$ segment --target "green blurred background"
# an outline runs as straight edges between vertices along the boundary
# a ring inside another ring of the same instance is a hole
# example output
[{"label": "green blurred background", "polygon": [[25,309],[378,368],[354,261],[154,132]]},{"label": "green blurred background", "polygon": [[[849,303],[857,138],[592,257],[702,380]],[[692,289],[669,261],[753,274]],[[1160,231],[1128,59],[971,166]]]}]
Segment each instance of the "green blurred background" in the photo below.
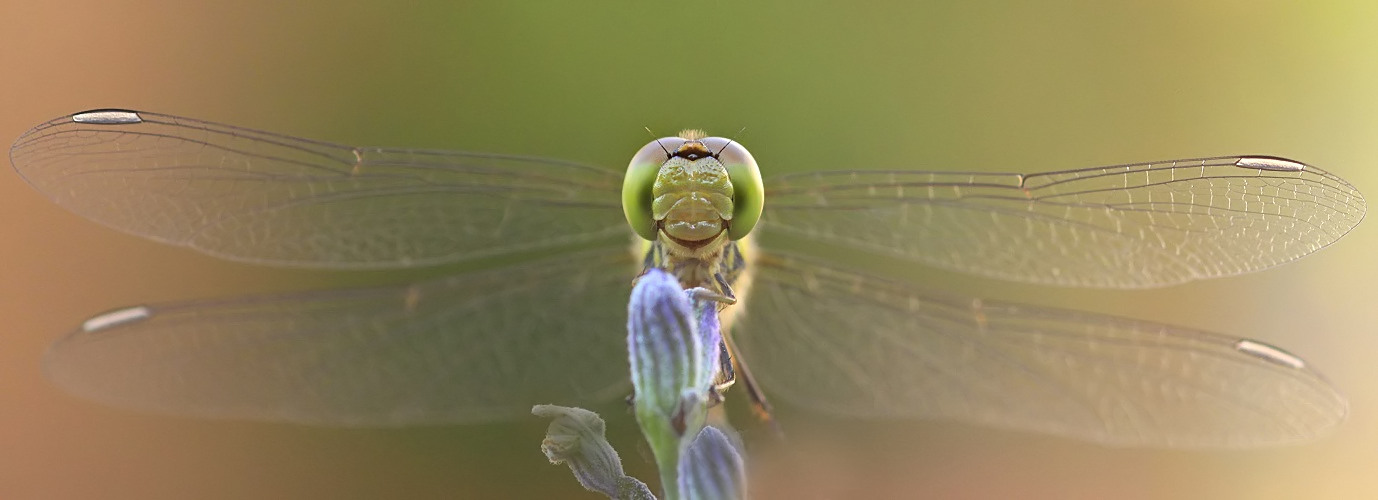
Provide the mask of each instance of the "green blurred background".
[{"label": "green blurred background", "polygon": [[[1159,2],[1001,3],[679,2],[605,0],[592,2],[432,2],[413,7],[243,1],[196,6],[181,2],[10,2],[0,5],[0,136],[6,143],[41,121],[92,107],[124,107],[177,114],[346,143],[472,150],[553,156],[619,168],[647,138],[644,126],[664,135],[689,126],[740,137],[767,170],[850,168],[1034,171],[1218,154],[1273,154],[1313,163],[1345,177],[1372,197],[1378,189],[1378,3]],[[0,182],[0,499],[434,498],[599,498],[581,491],[565,468],[548,465],[538,449],[545,422],[395,430],[346,430],[149,416],[100,407],[62,394],[43,380],[38,362],[46,346],[92,313],[133,303],[299,289],[373,278],[241,266],[130,237],[70,215],[4,170]],[[1374,249],[1378,231],[1367,223],[1333,247],[1292,265],[1256,274],[1149,291],[1115,292],[1039,288],[908,269],[890,269],[956,292],[1149,319],[1269,341],[1305,357],[1352,398],[1351,418],[1329,438],[1308,446],[1231,453],[1109,449],[1067,440],[946,423],[833,421],[782,406],[779,416],[791,435],[782,443],[747,425],[752,486],[758,498],[1018,498],[1325,499],[1378,498],[1378,344]],[[631,473],[649,480],[655,476],[630,418],[614,411],[608,425]]]}]

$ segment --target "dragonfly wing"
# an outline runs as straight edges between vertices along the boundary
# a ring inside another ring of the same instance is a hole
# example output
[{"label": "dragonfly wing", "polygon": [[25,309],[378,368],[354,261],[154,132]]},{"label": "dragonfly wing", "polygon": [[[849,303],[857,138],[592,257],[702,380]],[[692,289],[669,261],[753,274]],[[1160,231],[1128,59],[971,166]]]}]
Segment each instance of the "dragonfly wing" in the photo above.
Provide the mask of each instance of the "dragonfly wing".
[{"label": "dragonfly wing", "polygon": [[457,152],[351,147],[154,113],[110,110],[75,114],[42,124],[19,138],[11,149],[12,164],[35,188],[75,213],[123,231],[233,260],[265,264],[341,268],[400,267],[431,265],[480,256],[561,245],[627,233],[619,206],[621,174],[587,166],[553,160]]},{"label": "dragonfly wing", "polygon": [[743,317],[733,331],[744,355],[769,395],[821,412],[854,417],[947,419],[1051,434],[1119,446],[1198,447],[1246,447],[1297,443],[1317,438],[1345,418],[1348,403],[1327,381],[1298,358],[1266,344],[1150,322],[1096,314],[921,293],[906,285],[845,271],[796,257],[763,256]]},{"label": "dragonfly wing", "polygon": [[1129,288],[1164,286],[1197,279],[1233,275],[1268,268],[1302,257],[1336,241],[1361,221],[1367,208],[1363,196],[1349,183],[1316,167],[1271,157],[1222,157],[1124,165],[1028,175],[915,172],[839,172],[786,175],[770,181],[762,227],[968,273],[1021,282],[1086,287]]},{"label": "dragonfly wing", "polygon": [[625,342],[626,304],[636,266],[623,247],[450,276],[408,286],[312,292],[215,302],[194,302],[128,308],[97,316],[54,345],[44,361],[48,376],[67,391],[111,405],[169,414],[322,424],[383,426],[472,422],[528,416],[533,404],[587,404],[625,396],[630,390]]}]

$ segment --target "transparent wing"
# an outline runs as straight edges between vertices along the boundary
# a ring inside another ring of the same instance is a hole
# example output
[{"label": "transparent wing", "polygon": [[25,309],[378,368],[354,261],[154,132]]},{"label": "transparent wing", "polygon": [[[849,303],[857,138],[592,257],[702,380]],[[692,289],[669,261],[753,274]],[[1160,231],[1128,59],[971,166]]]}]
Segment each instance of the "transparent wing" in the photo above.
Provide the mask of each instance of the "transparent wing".
[{"label": "transparent wing", "polygon": [[13,165],[35,188],[77,214],[130,233],[233,260],[267,264],[341,268],[396,267],[431,265],[474,257],[578,242],[627,231],[619,208],[621,174],[582,165],[551,160],[457,152],[351,147],[153,113],[110,110],[80,113],[41,124],[17,139],[10,152]]},{"label": "transparent wing", "polygon": [[733,330],[741,349],[768,394],[808,409],[842,416],[945,419],[1053,434],[1111,445],[1174,447],[1246,447],[1295,443],[1315,439],[1344,419],[1348,410],[1345,398],[1299,358],[1263,343],[1155,323],[1096,314],[921,293],[905,285],[841,270],[797,257],[762,256],[757,280],[745,302],[748,311]]},{"label": "transparent wing", "polygon": [[218,302],[194,302],[128,308],[97,316],[53,346],[44,361],[47,374],[58,385],[78,395],[112,405],[154,412],[220,418],[239,418],[316,424],[381,426],[472,422],[528,416],[534,404],[586,405],[627,395],[630,390],[626,343],[626,307],[635,265],[623,247],[452,276],[409,286],[303,293]]},{"label": "transparent wing", "polygon": [[1363,196],[1347,182],[1316,167],[1272,157],[1220,157],[1122,165],[1028,175],[918,172],[839,172],[785,175],[769,180],[762,227],[950,269],[1007,280],[1056,285],[1116,288],[1154,287],[1263,269],[1294,260],[1333,243],[1361,221],[1367,208]]}]

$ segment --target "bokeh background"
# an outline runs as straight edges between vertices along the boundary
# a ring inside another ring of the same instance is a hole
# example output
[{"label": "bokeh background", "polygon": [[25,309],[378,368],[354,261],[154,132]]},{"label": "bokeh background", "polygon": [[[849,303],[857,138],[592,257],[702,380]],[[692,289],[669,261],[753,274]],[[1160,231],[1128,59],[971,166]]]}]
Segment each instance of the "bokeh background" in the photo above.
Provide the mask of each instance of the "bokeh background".
[{"label": "bokeh background", "polygon": [[[0,2],[0,142],[8,142],[38,122],[91,107],[122,107],[171,113],[347,143],[456,149],[553,156],[619,168],[647,136],[694,126],[742,138],[766,169],[905,168],[1026,172],[1158,159],[1240,153],[1284,155],[1328,168],[1373,196],[1378,190],[1378,8],[1373,2],[863,2],[674,2],[609,0],[593,2],[413,2],[404,7],[333,2],[20,2]],[[0,179],[0,499],[432,498],[599,498],[580,489],[565,468],[548,465],[537,448],[546,422],[531,420],[485,425],[393,430],[351,430],[150,416],[106,408],[64,395],[45,382],[38,363],[46,346],[92,313],[127,304],[329,286],[377,278],[272,269],[229,263],[118,233],[66,213],[5,168]],[[758,498],[908,498],[1323,499],[1378,498],[1378,306],[1377,229],[1370,222],[1318,255],[1266,272],[1157,290],[1116,292],[1040,288],[899,268],[890,270],[955,292],[1148,319],[1269,341],[1307,358],[1352,398],[1351,418],[1327,439],[1301,447],[1225,452],[1113,449],[1055,438],[938,422],[833,421],[780,405],[789,439],[782,443],[747,425],[752,486]],[[650,480],[655,475],[630,417],[613,409],[608,425],[631,473]]]}]

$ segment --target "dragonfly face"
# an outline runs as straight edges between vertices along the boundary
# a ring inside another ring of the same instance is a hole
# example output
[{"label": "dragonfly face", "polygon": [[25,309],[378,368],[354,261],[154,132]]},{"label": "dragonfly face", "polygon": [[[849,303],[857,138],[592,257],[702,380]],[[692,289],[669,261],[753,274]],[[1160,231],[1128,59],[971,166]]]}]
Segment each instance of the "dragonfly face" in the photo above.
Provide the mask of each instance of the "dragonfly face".
[{"label": "dragonfly face", "polygon": [[726,241],[742,239],[753,229],[762,212],[763,190],[759,168],[750,153],[738,143],[721,137],[704,137],[700,131],[686,130],[679,136],[658,139],[641,148],[631,161],[623,185],[624,212],[631,227],[644,239],[665,243],[673,254],[702,259],[718,254]]},{"label": "dragonfly face", "polygon": [[[859,418],[936,418],[1047,433],[1120,446],[1233,447],[1297,443],[1317,438],[1345,418],[1348,402],[1302,359],[1262,342],[1145,321],[1046,307],[957,297],[856,270],[858,255],[1033,284],[1123,289],[1158,287],[1267,269],[1309,255],[1339,240],[1363,219],[1367,201],[1357,189],[1333,173],[1299,162],[1250,154],[1149,162],[1024,174],[894,170],[849,170],[772,175],[763,185],[750,153],[724,138],[666,138],[645,146],[625,172],[553,159],[479,153],[348,146],[155,113],[107,110],[64,116],[39,125],[16,140],[9,154],[15,168],[33,187],[76,214],[135,235],[240,262],[343,270],[416,267],[466,261],[476,270],[398,286],[134,306],[96,316],[53,345],[44,362],[46,375],[70,392],[115,405],[174,414],[342,425],[452,424],[525,417],[538,402],[587,407],[627,395],[626,307],[638,263],[627,251],[627,227],[673,258],[717,265],[751,282],[731,327],[737,344],[770,397],[816,412]],[[722,259],[694,257],[706,248]]]}]

